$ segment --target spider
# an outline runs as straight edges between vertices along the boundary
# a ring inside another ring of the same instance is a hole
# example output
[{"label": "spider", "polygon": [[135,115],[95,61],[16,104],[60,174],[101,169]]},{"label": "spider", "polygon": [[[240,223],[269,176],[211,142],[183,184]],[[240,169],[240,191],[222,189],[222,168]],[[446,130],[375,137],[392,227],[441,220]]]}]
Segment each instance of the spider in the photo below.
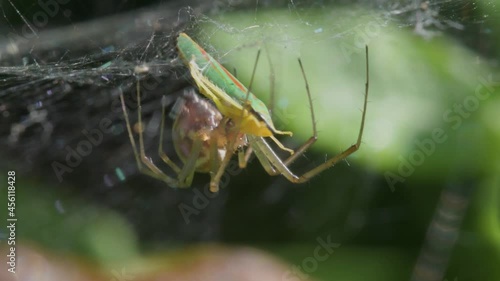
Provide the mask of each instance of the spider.
[{"label": "spider", "polygon": [[[269,137],[283,149],[288,150],[275,138],[273,134],[289,134],[275,129],[266,106],[259,100],[232,75],[196,44],[194,51],[200,50],[207,62],[203,66],[192,52],[180,52],[187,64],[200,92],[209,99],[205,99],[195,93],[194,89],[187,90],[175,104],[170,115],[175,120],[172,129],[173,142],[177,154],[184,164],[181,169],[164,153],[162,145],[166,114],[166,98],[162,97],[162,117],[158,152],[161,159],[175,172],[176,176],[169,176],[156,166],[145,154],[142,127],[139,131],[139,149],[134,139],[122,92],[120,96],[128,133],[138,167],[141,172],[164,182],[171,187],[190,187],[195,172],[210,173],[210,192],[217,192],[222,175],[232,156],[237,152],[240,168],[245,168],[253,152],[269,176],[282,175],[292,183],[303,183],[357,151],[361,144],[366,114],[369,80],[368,47],[365,48],[366,56],[366,81],[362,117],[357,141],[347,149],[301,175],[296,175],[288,167],[317,140],[317,131],[311,95],[302,62],[298,59],[305,85],[311,115],[313,135],[287,158],[283,160],[278,156],[264,138]],[[232,81],[245,94],[233,97],[234,93],[229,96],[227,87],[215,84],[214,79],[204,73],[208,67],[214,67],[218,70],[214,75],[224,75],[225,82]],[[137,83],[138,123],[142,125],[139,83]],[[258,52],[251,81],[253,80],[260,52]],[[187,38],[192,41],[187,35],[180,34],[179,40]]]}]

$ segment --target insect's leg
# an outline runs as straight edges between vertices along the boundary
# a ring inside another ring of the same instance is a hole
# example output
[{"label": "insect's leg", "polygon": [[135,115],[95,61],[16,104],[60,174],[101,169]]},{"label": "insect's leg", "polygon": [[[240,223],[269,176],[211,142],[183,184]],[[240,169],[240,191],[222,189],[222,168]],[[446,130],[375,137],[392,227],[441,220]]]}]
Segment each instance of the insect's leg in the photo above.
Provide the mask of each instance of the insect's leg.
[{"label": "insect's leg", "polygon": [[248,135],[248,138],[250,145],[253,149],[257,157],[264,168],[270,175],[274,175],[281,174],[285,177],[292,182],[296,182],[299,178],[293,174],[279,157],[275,153],[274,151],[264,139],[263,137],[259,137],[252,135]]},{"label": "insect's leg", "polygon": [[361,144],[365,122],[369,84],[369,75],[368,52],[368,47],[366,47],[366,73],[365,94],[360,128],[357,140],[357,142],[339,154],[329,159],[324,163],[306,172],[300,176],[297,176],[290,171],[285,163],[287,161],[282,161],[274,152],[270,146],[265,141],[262,137],[249,136],[250,143],[254,148],[255,151],[260,150],[274,167],[290,181],[296,183],[300,183],[308,181],[311,178],[339,162],[358,150]]},{"label": "insect's leg", "polygon": [[249,111],[251,108],[250,104],[248,102],[250,96],[251,90],[255,76],[256,71],[260,55],[261,51],[260,48],[257,53],[256,60],[253,69],[250,81],[249,86],[247,90],[246,96],[245,100],[243,104],[243,109],[242,111],[240,120],[242,120],[244,115],[245,110],[246,111]]},{"label": "insect's leg", "polygon": [[182,171],[181,170],[166,154],[163,149],[163,140],[165,124],[166,115],[166,111],[167,101],[165,96],[163,96],[161,101],[162,105],[162,117],[160,127],[160,131],[159,144],[158,153],[162,160],[168,165],[178,174]]},{"label": "insect's leg", "polygon": [[252,149],[256,156],[259,161],[264,169],[268,174],[273,175],[280,174],[274,167],[266,156],[266,155],[262,150],[257,147],[256,146],[254,150],[252,147]]},{"label": "insect's leg", "polygon": [[[135,158],[138,169],[141,173],[145,174],[162,181],[173,187],[178,187],[178,181],[168,176],[164,173],[150,161],[150,159],[146,157],[144,149],[141,114],[142,114],[142,108],[140,102],[140,85],[138,81],[136,90],[137,92],[138,114],[138,122],[140,127],[139,138],[139,153],[134,139],[127,110],[124,101],[123,92],[120,92],[120,98],[125,119],[128,133],[131,144],[133,148]],[[146,165],[145,168],[142,164]]]}]

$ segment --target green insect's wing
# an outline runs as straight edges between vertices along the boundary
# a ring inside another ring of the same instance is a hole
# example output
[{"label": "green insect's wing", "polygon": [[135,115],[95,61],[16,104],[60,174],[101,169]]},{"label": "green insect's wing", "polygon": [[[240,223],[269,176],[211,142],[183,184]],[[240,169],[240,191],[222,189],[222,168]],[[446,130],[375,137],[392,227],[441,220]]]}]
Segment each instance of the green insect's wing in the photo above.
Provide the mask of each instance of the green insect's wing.
[{"label": "green insect's wing", "polygon": [[266,105],[254,95],[250,92],[247,99],[247,95],[248,89],[218,62],[187,35],[185,33],[181,33],[178,38],[177,45],[178,50],[181,57],[186,64],[189,65],[190,60],[194,59],[196,64],[201,70],[204,76],[208,78],[215,85],[222,90],[232,99],[238,104],[242,106],[247,102],[250,106],[252,110],[273,132],[277,131],[274,127],[269,111]]}]

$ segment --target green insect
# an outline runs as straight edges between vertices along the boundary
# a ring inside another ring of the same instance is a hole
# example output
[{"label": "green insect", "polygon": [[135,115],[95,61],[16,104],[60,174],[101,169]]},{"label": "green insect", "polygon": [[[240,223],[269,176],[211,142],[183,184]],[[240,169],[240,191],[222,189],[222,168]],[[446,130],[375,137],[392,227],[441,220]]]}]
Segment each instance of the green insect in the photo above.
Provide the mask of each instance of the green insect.
[{"label": "green insect", "polygon": [[239,126],[239,130],[243,133],[266,137],[273,137],[273,134],[285,134],[292,135],[292,133],[280,131],[275,128],[268,109],[265,104],[254,95],[227,70],[189,37],[185,33],[181,33],[178,38],[177,45],[180,56],[188,67],[193,78],[200,92],[215,103],[220,112],[225,116],[230,118],[236,122]]},{"label": "green insect", "polygon": [[[218,192],[220,179],[232,156],[237,152],[240,167],[245,168],[252,153],[256,155],[266,172],[271,175],[282,175],[293,183],[303,183],[357,151],[360,148],[365,121],[369,83],[368,47],[366,47],[366,73],[365,94],[360,129],[356,143],[332,158],[299,176],[290,171],[289,166],[317,140],[314,111],[309,87],[302,62],[298,61],[303,75],[311,113],[313,136],[293,152],[285,147],[273,136],[277,134],[293,134],[290,132],[280,131],[275,128],[268,110],[264,103],[257,98],[228,71],[185,34],[181,33],[178,38],[177,46],[180,56],[188,67],[198,89],[208,100],[201,98],[193,90],[187,91],[174,107],[173,114],[174,122],[172,134],[175,150],[185,165],[180,169],[164,152],[162,146],[166,109],[165,97],[162,101],[162,121],[160,135],[159,156],[178,176],[170,177],[162,171],[145,155],[142,130],[139,130],[139,153],[136,145],[122,94],[121,99],[128,132],[138,167],[141,172],[163,181],[173,187],[190,187],[195,172],[209,173],[211,177],[210,188],[211,192]],[[284,160],[280,159],[264,138],[270,138],[282,149],[291,151],[292,155]],[[141,111],[139,86],[137,86],[138,116],[138,123],[141,124]],[[260,52],[258,52],[251,81],[253,80]]]}]

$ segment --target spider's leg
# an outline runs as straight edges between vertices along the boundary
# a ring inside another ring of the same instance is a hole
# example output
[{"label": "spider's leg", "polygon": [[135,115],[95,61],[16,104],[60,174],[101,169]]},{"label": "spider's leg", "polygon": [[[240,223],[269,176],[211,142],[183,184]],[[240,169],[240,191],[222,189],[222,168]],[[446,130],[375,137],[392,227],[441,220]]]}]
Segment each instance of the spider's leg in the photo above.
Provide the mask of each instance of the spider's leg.
[{"label": "spider's leg", "polygon": [[[279,158],[273,150],[262,137],[248,136],[250,143],[256,154],[263,153],[267,159],[272,165],[277,170],[290,181],[296,183],[300,183],[308,181],[311,178],[339,162],[358,150],[361,144],[365,123],[369,84],[368,46],[366,49],[366,77],[364,101],[360,128],[357,140],[357,142],[339,154],[327,160],[325,163],[321,164],[299,176],[290,171],[287,165],[295,160],[294,155],[283,161]],[[311,145],[308,141],[298,149],[299,153],[303,153],[302,148],[305,152],[305,148]],[[273,175],[277,173],[269,173]]]},{"label": "spider's leg", "polygon": [[162,115],[160,127],[160,133],[159,142],[158,153],[161,159],[169,166],[178,174],[182,171],[181,170],[166,154],[163,149],[163,141],[165,124],[166,114],[167,101],[165,96],[163,96],[161,101],[162,105]]},{"label": "spider's leg", "polygon": [[[140,101],[140,85],[138,81],[136,90],[137,92],[138,113],[139,135],[139,151],[138,153],[137,145],[133,137],[130,121],[127,109],[124,101],[123,92],[120,92],[120,97],[122,108],[126,123],[127,130],[129,137],[130,142],[133,148],[135,158],[138,169],[141,173],[145,174],[162,181],[173,187],[177,187],[179,184],[179,182],[173,178],[168,176],[163,172],[155,165],[151,161],[145,154],[143,137],[142,122],[142,109]],[[144,163],[145,167],[142,165]]]},{"label": "spider's leg", "polygon": [[[282,162],[287,166],[291,165],[299,156],[303,155],[305,151],[317,141],[317,133],[316,122],[313,105],[309,86],[302,62],[301,62],[300,57],[298,60],[299,64],[305,84],[306,90],[310,111],[313,131],[313,135],[304,143],[300,147],[294,151],[294,153]],[[281,173],[277,170],[274,172],[269,175],[277,175]]]}]

